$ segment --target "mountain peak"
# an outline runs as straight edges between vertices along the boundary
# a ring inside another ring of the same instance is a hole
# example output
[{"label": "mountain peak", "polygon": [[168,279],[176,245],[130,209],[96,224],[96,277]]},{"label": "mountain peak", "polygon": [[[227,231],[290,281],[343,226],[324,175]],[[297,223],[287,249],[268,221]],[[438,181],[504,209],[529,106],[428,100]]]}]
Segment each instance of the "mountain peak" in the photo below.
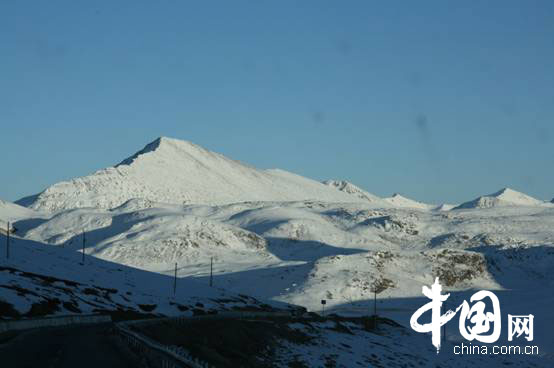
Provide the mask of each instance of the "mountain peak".
[{"label": "mountain peak", "polygon": [[543,202],[523,193],[517,191],[507,187],[506,187],[496,192],[488,195],[482,196],[470,201],[464,203],[454,208],[457,209],[482,208],[486,208],[508,206],[533,206],[542,204]]},{"label": "mountain peak", "polygon": [[189,141],[180,139],[173,138],[169,137],[161,136],[156,139],[151,143],[157,143],[158,147],[165,147],[167,146],[183,148],[189,148],[202,149],[203,151],[203,148]]},{"label": "mountain peak", "polygon": [[496,197],[504,195],[512,195],[523,194],[508,187],[506,187],[490,195]]},{"label": "mountain peak", "polygon": [[499,191],[488,196],[494,197],[517,204],[537,204],[542,202],[526,194],[517,191],[510,188],[504,188]]},{"label": "mountain peak", "polygon": [[248,201],[291,201],[314,200],[329,202],[359,202],[363,199],[338,191],[313,180],[281,170],[261,170],[210,151],[190,142],[166,137],[159,137],[131,156],[115,166],[102,169],[90,175],[54,184],[41,193],[21,199],[17,203],[33,208],[50,212],[74,208],[91,207],[111,209],[119,206],[131,199],[137,198],[155,202],[179,204],[183,203],[217,205]]},{"label": "mountain peak", "polygon": [[411,208],[426,209],[430,209],[437,206],[435,206],[424,203],[405,197],[398,193],[394,193],[391,197],[385,198],[383,199],[396,207]]},{"label": "mountain peak", "polygon": [[142,149],[131,156],[125,159],[115,166],[116,167],[123,165],[130,165],[142,155],[154,152],[158,152],[162,150],[166,150],[175,149],[185,151],[197,150],[201,150],[205,151],[204,149],[196,145],[191,142],[162,136],[149,143]]}]

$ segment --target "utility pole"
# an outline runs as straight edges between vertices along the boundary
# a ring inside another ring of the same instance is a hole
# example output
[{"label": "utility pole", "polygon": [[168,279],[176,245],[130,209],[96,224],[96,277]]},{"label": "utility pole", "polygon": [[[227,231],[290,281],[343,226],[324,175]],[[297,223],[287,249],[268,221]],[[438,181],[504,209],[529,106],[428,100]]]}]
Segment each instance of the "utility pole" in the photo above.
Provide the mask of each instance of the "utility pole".
[{"label": "utility pole", "polygon": [[375,285],[374,287],[374,328],[377,329],[377,322],[378,324],[377,315],[377,300],[376,302],[377,289]]},{"label": "utility pole", "polygon": [[83,229],[82,236],[82,263],[80,264],[84,265],[85,263],[85,232]]},{"label": "utility pole", "polygon": [[374,291],[374,315],[377,315],[377,308],[376,295],[377,293],[375,288]]},{"label": "utility pole", "polygon": [[176,291],[177,279],[177,263],[175,263],[175,267],[174,280],[174,295],[176,295]]},{"label": "utility pole", "polygon": [[[446,324],[447,323],[443,324],[442,340],[443,344],[446,340]],[[446,311],[446,300],[443,304],[443,305]],[[442,316],[442,312],[441,310],[441,314]]]},{"label": "utility pole", "polygon": [[210,268],[210,279],[209,286],[212,287],[213,285],[213,257],[211,257]]},{"label": "utility pole", "polygon": [[10,222],[7,222],[6,237],[7,235],[6,242],[6,258],[9,259],[9,255],[10,237]]}]

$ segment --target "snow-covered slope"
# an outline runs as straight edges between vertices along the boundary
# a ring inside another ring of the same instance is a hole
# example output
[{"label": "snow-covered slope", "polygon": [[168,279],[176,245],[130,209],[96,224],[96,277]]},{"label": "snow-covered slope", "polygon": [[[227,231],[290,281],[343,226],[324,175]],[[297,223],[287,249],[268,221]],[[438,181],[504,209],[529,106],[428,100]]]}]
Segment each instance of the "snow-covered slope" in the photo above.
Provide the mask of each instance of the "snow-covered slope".
[{"label": "snow-covered slope", "polygon": [[325,185],[336,188],[338,190],[355,196],[361,199],[367,200],[369,203],[381,199],[375,195],[368,192],[362,189],[347,181],[341,180],[328,180],[323,182]]},{"label": "snow-covered slope", "polygon": [[509,188],[504,188],[504,189],[489,195],[479,197],[471,201],[463,203],[453,209],[485,208],[511,206],[535,206],[542,205],[544,202]]},{"label": "snow-covered slope", "polygon": [[[538,282],[547,290],[553,286],[551,276],[554,265],[554,206],[501,207],[463,211],[422,211],[416,208],[380,207],[373,202],[353,203],[335,203],[312,201],[284,202],[247,202],[215,206],[166,204],[143,200],[131,200],[114,209],[85,208],[65,210],[37,222],[22,220],[15,223],[24,239],[14,239],[14,259],[19,257],[18,269],[51,274],[56,277],[71,278],[88,286],[77,286],[73,293],[83,294],[86,288],[104,287],[111,282],[118,289],[127,290],[125,278],[119,281],[117,268],[125,269],[134,265],[146,272],[134,271],[127,282],[133,285],[132,293],[140,304],[154,304],[158,294],[149,292],[159,277],[167,285],[178,262],[178,276],[205,284],[209,281],[210,257],[214,257],[215,284],[231,291],[261,298],[302,305],[311,310],[320,310],[320,299],[327,299],[327,308],[338,313],[366,314],[373,305],[371,290],[377,284],[380,312],[406,325],[412,312],[422,304],[421,286],[430,284],[437,275],[449,291],[467,299],[467,290],[486,289],[503,293],[501,299],[503,308],[531,313],[546,326],[554,326],[554,320],[547,314],[553,297],[545,297],[542,289],[530,287]],[[89,259],[114,265],[115,270],[81,274],[79,263],[83,229],[86,233],[86,251]],[[48,293],[48,298],[72,301],[74,297],[56,296],[57,290],[45,290],[22,279],[20,275],[6,274],[3,283],[15,282],[37,294]],[[0,289],[0,297],[13,304],[22,303],[21,311],[25,311],[37,297],[25,303],[17,293]],[[546,352],[554,352],[546,330],[537,328],[536,343]],[[34,253],[20,253],[19,241],[32,242],[39,244]],[[179,313],[171,303],[165,301],[157,303],[160,313]],[[64,261],[52,261],[44,253],[56,252]],[[25,268],[26,262],[41,262],[42,267]],[[87,305],[79,302],[78,308],[88,312]],[[61,267],[62,262],[75,265]]]},{"label": "snow-covered slope", "polygon": [[22,218],[26,218],[31,217],[37,215],[34,211],[22,206],[6,201],[0,199],[0,220],[5,221],[14,221]]},{"label": "snow-covered slope", "polygon": [[336,190],[316,181],[281,170],[260,170],[213,152],[204,149],[189,142],[167,138],[159,138],[134,155],[115,166],[100,170],[91,175],[55,184],[39,194],[21,199],[17,203],[31,208],[49,211],[87,207],[110,208],[117,207],[130,199],[137,198],[160,202],[175,203],[215,204],[233,203],[244,201],[285,201],[310,199],[337,202],[361,202],[361,199]]},{"label": "snow-covered slope", "polygon": [[39,217],[43,215],[32,210],[18,205],[10,202],[6,201],[0,199],[0,232],[6,233],[7,229],[8,221],[10,224],[10,232],[14,231],[13,223],[18,220],[28,218]]},{"label": "snow-covered slope", "polygon": [[405,208],[413,208],[426,210],[431,209],[436,207],[436,206],[429,204],[422,203],[405,197],[397,193],[396,193],[391,197],[384,198],[384,202],[385,201],[391,204],[396,207]]},{"label": "snow-covered slope", "polygon": [[[262,303],[253,298],[238,295],[189,279],[178,279],[174,293],[174,282],[173,277],[139,270],[134,268],[88,256],[83,264],[79,253],[16,237],[12,239],[13,250],[9,260],[3,259],[0,265],[0,320],[23,317],[34,317],[88,313],[111,312],[151,313],[161,315],[186,315],[227,310],[238,308],[260,308]],[[271,305],[286,308],[286,304],[269,302]],[[4,235],[0,235],[0,242],[5,242]]]},{"label": "snow-covered slope", "polygon": [[[440,367],[457,368],[510,367],[550,367],[548,362],[544,362],[540,357],[525,355],[496,355],[492,357],[484,354],[462,356],[451,353],[459,341],[443,341],[440,355],[430,343],[428,335],[416,333],[409,328],[403,328],[386,320],[381,320],[378,333],[365,328],[360,322],[336,321],[314,322],[298,322],[289,324],[295,333],[296,341],[285,340],[279,345],[277,356],[280,360],[276,367],[338,367],[342,368],[359,367],[391,367],[398,368],[405,367],[436,368]],[[298,339],[298,333],[309,338],[302,340]]]}]

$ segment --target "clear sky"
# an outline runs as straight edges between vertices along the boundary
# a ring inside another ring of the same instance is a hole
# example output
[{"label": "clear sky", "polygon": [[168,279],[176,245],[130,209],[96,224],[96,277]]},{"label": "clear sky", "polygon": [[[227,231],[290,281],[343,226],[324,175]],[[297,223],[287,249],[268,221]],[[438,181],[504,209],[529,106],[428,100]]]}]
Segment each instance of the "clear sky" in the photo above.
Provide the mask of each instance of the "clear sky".
[{"label": "clear sky", "polygon": [[48,185],[118,163],[160,135],[184,139],[261,168],[281,168],[316,179],[346,179],[382,197],[397,192],[426,202],[461,202],[508,186],[545,200],[554,196],[554,1],[302,1],[0,1],[0,199],[12,200],[41,191]]}]

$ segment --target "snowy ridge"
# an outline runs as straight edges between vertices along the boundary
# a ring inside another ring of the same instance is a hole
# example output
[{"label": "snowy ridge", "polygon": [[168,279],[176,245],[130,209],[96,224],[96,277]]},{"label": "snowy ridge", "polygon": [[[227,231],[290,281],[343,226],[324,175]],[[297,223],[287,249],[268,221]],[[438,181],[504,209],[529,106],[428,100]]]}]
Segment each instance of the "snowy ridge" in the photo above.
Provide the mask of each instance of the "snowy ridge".
[{"label": "snowy ridge", "polygon": [[25,206],[50,212],[73,208],[92,207],[109,209],[119,206],[130,199],[137,198],[158,202],[174,203],[221,204],[248,201],[289,201],[309,199],[336,202],[358,202],[363,200],[341,192],[313,180],[281,170],[260,170],[202,148],[189,142],[162,137],[149,144],[143,149],[114,167],[100,170],[91,175],[55,184],[39,194],[21,199],[18,203]]},{"label": "snowy ridge", "polygon": [[396,193],[391,197],[384,198],[384,201],[388,202],[393,205],[397,207],[404,208],[413,208],[427,210],[431,209],[436,207],[436,206],[420,202],[407,198],[403,196],[398,193]]},{"label": "snowy ridge", "polygon": [[504,188],[504,189],[489,195],[479,197],[471,201],[463,203],[453,209],[487,208],[509,206],[538,206],[543,204],[544,202],[536,199],[532,197],[509,188]]},{"label": "snowy ridge", "polygon": [[362,189],[347,181],[341,180],[328,180],[323,182],[325,185],[336,188],[337,190],[353,195],[357,197],[371,202],[379,200],[380,198]]}]

